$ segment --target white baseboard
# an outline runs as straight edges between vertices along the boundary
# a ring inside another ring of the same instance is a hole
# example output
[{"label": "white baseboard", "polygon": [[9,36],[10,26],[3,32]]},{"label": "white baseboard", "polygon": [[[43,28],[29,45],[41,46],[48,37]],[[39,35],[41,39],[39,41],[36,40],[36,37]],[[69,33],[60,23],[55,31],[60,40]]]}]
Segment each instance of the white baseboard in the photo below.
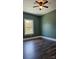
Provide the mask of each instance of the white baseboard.
[{"label": "white baseboard", "polygon": [[29,40],[38,38],[42,38],[54,41],[56,41],[56,39],[48,37],[42,36],[34,36],[36,37],[26,38],[22,39],[25,40]]},{"label": "white baseboard", "polygon": [[53,38],[42,36],[42,38],[54,41],[57,41],[55,40],[57,39]]},{"label": "white baseboard", "polygon": [[26,40],[35,39],[40,37],[42,36],[34,36],[36,37],[25,38],[22,40]]}]

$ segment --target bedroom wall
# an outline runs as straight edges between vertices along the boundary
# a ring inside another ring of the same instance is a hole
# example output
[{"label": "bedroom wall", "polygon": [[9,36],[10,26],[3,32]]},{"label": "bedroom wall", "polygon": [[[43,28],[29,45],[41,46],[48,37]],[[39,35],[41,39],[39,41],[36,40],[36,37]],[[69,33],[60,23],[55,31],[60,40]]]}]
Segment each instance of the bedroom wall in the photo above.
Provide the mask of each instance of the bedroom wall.
[{"label": "bedroom wall", "polygon": [[[24,12],[23,13],[23,20],[26,19],[33,19],[34,21],[34,35],[31,35],[34,36],[44,36],[54,38],[56,38],[56,10],[53,11],[42,16],[38,16],[34,15]],[[24,35],[24,31],[23,34],[24,38],[27,37],[25,38],[30,37],[32,37],[30,36],[28,36]]]},{"label": "bedroom wall", "polygon": [[53,38],[56,38],[56,10],[53,11],[42,16],[42,35],[45,36]]},{"label": "bedroom wall", "polygon": [[[34,15],[24,12],[23,13],[23,21],[25,19],[29,19],[30,21],[30,19],[34,20],[34,34],[30,36],[24,35],[24,31],[23,29],[23,34],[24,38],[30,37],[33,36],[40,36],[41,34],[41,17],[39,16]],[[23,26],[23,28],[24,28],[24,27]]]}]

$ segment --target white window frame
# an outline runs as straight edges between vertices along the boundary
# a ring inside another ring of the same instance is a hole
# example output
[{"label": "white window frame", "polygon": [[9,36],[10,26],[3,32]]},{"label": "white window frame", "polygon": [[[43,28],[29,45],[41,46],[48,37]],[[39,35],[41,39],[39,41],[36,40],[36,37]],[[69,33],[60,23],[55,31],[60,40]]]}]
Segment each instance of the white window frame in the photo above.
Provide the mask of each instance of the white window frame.
[{"label": "white window frame", "polygon": [[[33,35],[34,33],[34,20],[26,19],[24,19],[24,34],[27,35]],[[32,33],[27,34],[25,31],[25,21],[28,21],[26,20],[31,21],[32,21]]]}]

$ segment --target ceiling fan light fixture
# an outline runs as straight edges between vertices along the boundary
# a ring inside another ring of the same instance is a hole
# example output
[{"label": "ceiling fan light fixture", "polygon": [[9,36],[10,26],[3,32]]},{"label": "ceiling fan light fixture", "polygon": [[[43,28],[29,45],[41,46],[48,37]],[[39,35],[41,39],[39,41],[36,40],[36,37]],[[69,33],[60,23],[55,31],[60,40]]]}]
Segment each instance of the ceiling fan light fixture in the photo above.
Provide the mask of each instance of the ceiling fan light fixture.
[{"label": "ceiling fan light fixture", "polygon": [[44,6],[39,6],[40,9],[44,8],[42,7]]}]

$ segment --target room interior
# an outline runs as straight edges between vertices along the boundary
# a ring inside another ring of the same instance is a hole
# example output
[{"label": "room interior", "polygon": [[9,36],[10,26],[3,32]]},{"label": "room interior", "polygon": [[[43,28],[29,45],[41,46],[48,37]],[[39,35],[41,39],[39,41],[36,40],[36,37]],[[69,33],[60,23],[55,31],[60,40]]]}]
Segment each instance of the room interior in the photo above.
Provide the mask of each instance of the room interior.
[{"label": "room interior", "polygon": [[23,0],[23,59],[56,59],[56,0]]}]

